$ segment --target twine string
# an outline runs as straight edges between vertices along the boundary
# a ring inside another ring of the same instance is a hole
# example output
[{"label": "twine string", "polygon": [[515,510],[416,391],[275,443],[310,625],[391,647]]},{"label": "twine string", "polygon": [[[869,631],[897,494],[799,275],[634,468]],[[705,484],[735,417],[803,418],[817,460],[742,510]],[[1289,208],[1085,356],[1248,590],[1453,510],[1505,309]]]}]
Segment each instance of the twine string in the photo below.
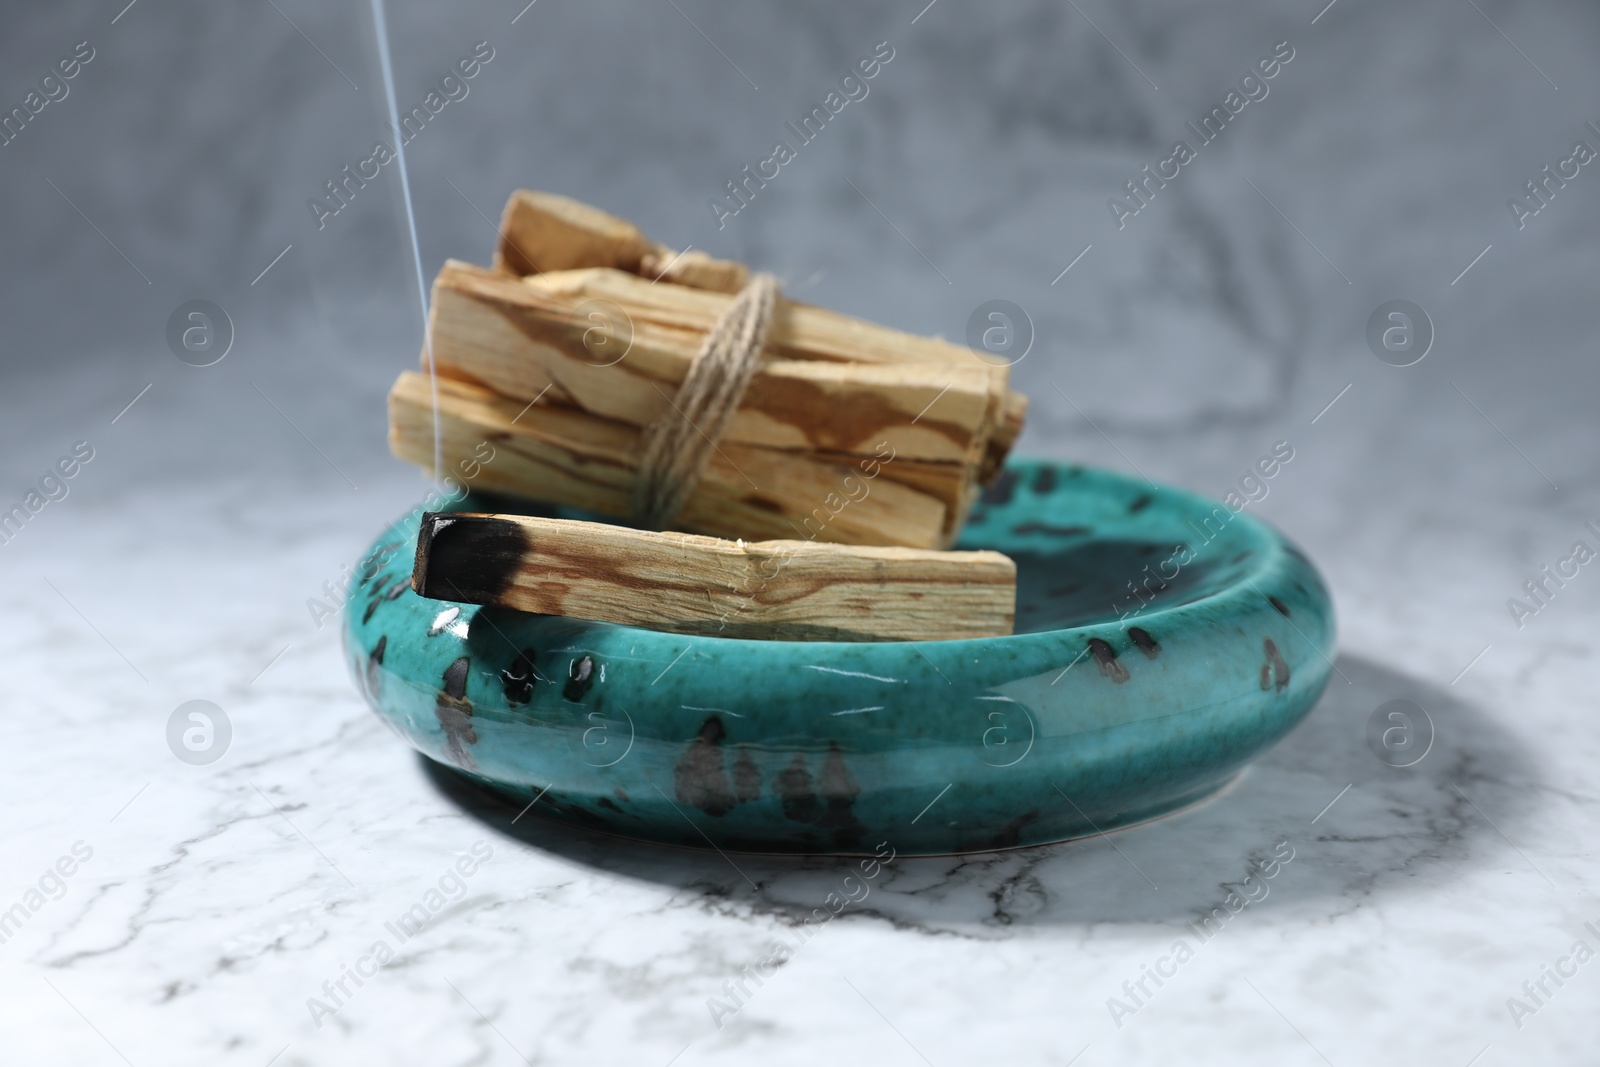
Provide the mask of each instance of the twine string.
[{"label": "twine string", "polygon": [[668,529],[697,487],[711,455],[737,409],[757,368],[772,322],[779,285],[771,274],[754,274],[710,330],[671,402],[673,409],[645,430],[642,455],[632,498],[633,519],[646,529]]}]

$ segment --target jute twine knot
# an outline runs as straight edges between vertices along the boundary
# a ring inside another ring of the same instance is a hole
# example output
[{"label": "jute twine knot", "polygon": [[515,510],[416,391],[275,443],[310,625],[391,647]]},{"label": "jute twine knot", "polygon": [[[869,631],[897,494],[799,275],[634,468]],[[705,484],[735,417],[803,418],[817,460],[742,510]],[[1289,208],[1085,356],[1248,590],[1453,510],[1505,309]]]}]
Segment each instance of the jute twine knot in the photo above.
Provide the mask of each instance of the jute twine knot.
[{"label": "jute twine knot", "polygon": [[777,280],[770,274],[758,273],[741,289],[707,335],[672,401],[672,410],[647,429],[632,500],[633,519],[646,529],[665,530],[675,519],[699,483],[711,453],[733,417],[754,374],[771,325],[778,291]]}]

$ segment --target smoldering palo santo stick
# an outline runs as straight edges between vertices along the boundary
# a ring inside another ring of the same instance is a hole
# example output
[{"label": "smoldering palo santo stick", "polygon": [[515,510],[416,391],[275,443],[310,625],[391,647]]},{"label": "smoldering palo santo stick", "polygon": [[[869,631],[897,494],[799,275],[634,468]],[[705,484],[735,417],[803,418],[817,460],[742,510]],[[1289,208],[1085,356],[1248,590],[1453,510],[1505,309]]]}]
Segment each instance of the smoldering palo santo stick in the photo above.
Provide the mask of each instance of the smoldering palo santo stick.
[{"label": "smoldering palo santo stick", "polygon": [[898,547],[850,546],[803,541],[742,542],[682,533],[644,531],[598,523],[503,514],[429,513],[422,518],[412,582],[415,592],[428,598],[498,606],[679,633],[747,638],[855,641],[926,641],[1010,635],[1014,619],[1016,570],[1010,558],[993,551],[946,552]]}]

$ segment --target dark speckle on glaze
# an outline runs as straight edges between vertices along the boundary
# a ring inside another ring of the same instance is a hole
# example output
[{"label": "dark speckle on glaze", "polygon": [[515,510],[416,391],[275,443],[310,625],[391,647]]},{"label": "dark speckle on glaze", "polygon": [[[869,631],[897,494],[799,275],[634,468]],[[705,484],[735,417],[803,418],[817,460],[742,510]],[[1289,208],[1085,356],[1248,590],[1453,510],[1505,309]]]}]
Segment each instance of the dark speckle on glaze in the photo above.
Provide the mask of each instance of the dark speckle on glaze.
[{"label": "dark speckle on glaze", "polygon": [[569,667],[569,678],[563,689],[563,697],[570,702],[580,702],[592,687],[596,679],[597,669],[593,656],[585,655],[572,661]]},{"label": "dark speckle on glaze", "polygon": [[1060,537],[1073,537],[1087,535],[1093,532],[1092,527],[1081,525],[1057,525],[1036,521],[1028,521],[1017,525],[1012,528],[1013,533],[1020,536],[1038,533],[1042,533]]},{"label": "dark speckle on glaze", "polygon": [[785,817],[795,822],[813,823],[822,815],[822,805],[815,791],[812,777],[807,768],[804,754],[797,754],[789,766],[779,773],[774,780],[774,790],[780,797]]},{"label": "dark speckle on glaze", "polygon": [[535,649],[524,648],[510,667],[501,671],[500,676],[505,697],[509,704],[526,704],[530,701],[536,677],[535,667],[537,656]]},{"label": "dark speckle on glaze", "polygon": [[1150,494],[1142,494],[1131,502],[1128,506],[1129,513],[1136,514],[1142,511],[1152,502],[1153,498]]},{"label": "dark speckle on glaze", "polygon": [[382,601],[382,597],[377,597],[369,602],[363,614],[362,620],[363,624],[369,622]]},{"label": "dark speckle on glaze", "polygon": [[[1020,843],[1022,830],[1030,823],[1039,818],[1040,813],[1036,810],[1032,810],[1011,820],[993,837],[987,842],[985,847],[991,849],[1007,849],[1016,847]],[[1005,917],[1001,921],[1010,922],[1009,917]]]},{"label": "dark speckle on glaze", "polygon": [[1090,638],[1087,643],[1089,650],[1098,664],[1102,675],[1110,677],[1115,684],[1121,684],[1129,680],[1130,674],[1126,667],[1120,663],[1114,650],[1109,643],[1099,638]]},{"label": "dark speckle on glaze", "polygon": [[1290,615],[1290,610],[1283,600],[1275,596],[1269,596],[1268,599],[1272,606],[1282,615],[1287,619]]},{"label": "dark speckle on glaze", "polygon": [[1016,488],[1018,476],[1014,471],[1007,469],[986,489],[981,498],[985,504],[1004,506],[1012,501]]},{"label": "dark speckle on glaze", "polygon": [[720,744],[726,733],[719,718],[714,716],[705,720],[699,732],[675,767],[675,791],[678,802],[693,806],[715,818],[726,814],[736,803],[723,766],[723,756]]},{"label": "dark speckle on glaze", "polygon": [[400,546],[393,543],[386,543],[374,547],[362,565],[358,575],[358,588],[365,588],[381,571],[384,565],[382,561],[386,560],[396,552]]},{"label": "dark speckle on glaze", "polygon": [[833,832],[835,844],[842,848],[853,848],[859,845],[866,831],[854,814],[853,806],[861,791],[858,783],[849,770],[837,743],[830,743],[830,750],[824,761],[818,784],[820,793],[826,807],[817,823],[819,827]]},{"label": "dark speckle on glaze", "polygon": [[1053,492],[1057,484],[1057,472],[1055,467],[1048,465],[1043,465],[1036,472],[1032,482],[1032,488],[1035,493],[1046,494]]},{"label": "dark speckle on glaze", "polygon": [[1280,692],[1288,686],[1290,679],[1290,668],[1280,653],[1276,644],[1271,637],[1263,638],[1263,651],[1267,661],[1260,668],[1259,684],[1262,690],[1273,688]]},{"label": "dark speckle on glaze", "polygon": [[463,656],[453,661],[443,674],[443,686],[437,698],[435,713],[444,733],[449,754],[458,766],[471,769],[477,765],[466,745],[477,743],[478,739],[471,720],[473,706],[465,697],[471,657]]},{"label": "dark speckle on glaze", "polygon": [[760,795],[761,775],[748,750],[740,748],[733,770],[733,783],[735,795],[738,802],[743,803],[750,802],[758,799]]},{"label": "dark speckle on glaze", "polygon": [[1128,632],[1132,643],[1148,658],[1154,660],[1160,655],[1161,647],[1147,631],[1139,627],[1132,627]]},{"label": "dark speckle on glaze", "polygon": [[470,669],[470,657],[462,656],[453,661],[443,674],[443,694],[457,700],[465,699],[466,687]]},{"label": "dark speckle on glaze", "polygon": [[381,668],[387,649],[388,638],[386,634],[380,636],[367,661],[365,671],[365,680],[367,691],[375,696],[381,696],[383,680],[383,674]]},{"label": "dark speckle on glaze", "polygon": [[564,804],[556,803],[551,806],[560,813],[583,822],[589,826],[598,829],[607,828],[610,824],[607,818],[589,810],[576,803],[568,803]]}]

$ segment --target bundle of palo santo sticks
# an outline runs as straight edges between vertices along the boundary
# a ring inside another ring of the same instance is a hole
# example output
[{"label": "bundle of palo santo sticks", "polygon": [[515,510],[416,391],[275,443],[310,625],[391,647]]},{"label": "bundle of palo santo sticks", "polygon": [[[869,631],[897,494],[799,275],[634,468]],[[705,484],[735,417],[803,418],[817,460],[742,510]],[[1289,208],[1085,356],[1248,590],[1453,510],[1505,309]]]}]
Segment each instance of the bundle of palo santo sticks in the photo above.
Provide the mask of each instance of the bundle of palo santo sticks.
[{"label": "bundle of palo santo sticks", "polygon": [[[695,633],[836,639],[930,639],[1010,633],[1015,583],[1012,561],[993,552],[949,552],[981,487],[993,479],[1021,428],[1027,399],[1008,389],[1008,368],[981,360],[969,349],[784,299],[738,263],[658,246],[625,220],[565,197],[520,190],[506,204],[493,268],[449,260],[434,282],[423,373],[403,372],[390,393],[390,445],[395,454],[431,470],[475,469],[473,486],[680,532],[517,516],[430,515],[419,538],[414,588],[426,596]],[[673,502],[666,514],[640,512],[641,484],[666,479]],[[676,452],[704,454],[675,469]]]}]

